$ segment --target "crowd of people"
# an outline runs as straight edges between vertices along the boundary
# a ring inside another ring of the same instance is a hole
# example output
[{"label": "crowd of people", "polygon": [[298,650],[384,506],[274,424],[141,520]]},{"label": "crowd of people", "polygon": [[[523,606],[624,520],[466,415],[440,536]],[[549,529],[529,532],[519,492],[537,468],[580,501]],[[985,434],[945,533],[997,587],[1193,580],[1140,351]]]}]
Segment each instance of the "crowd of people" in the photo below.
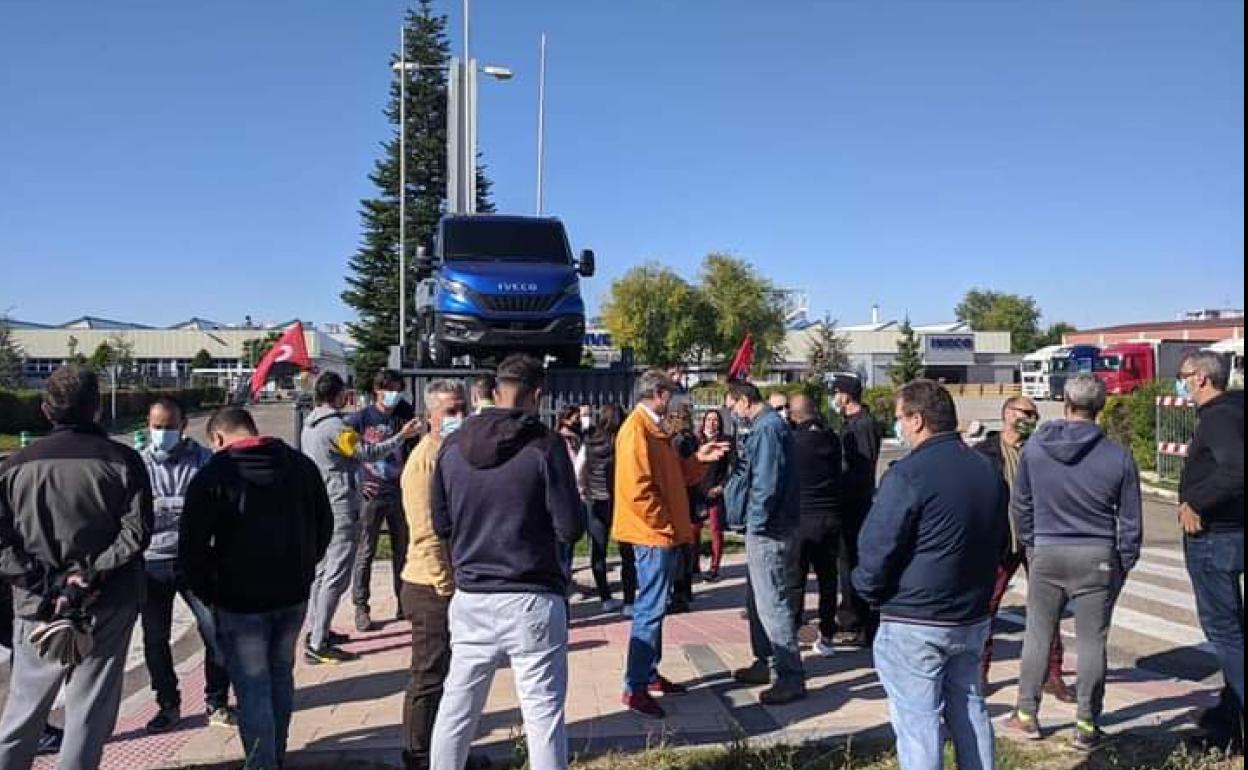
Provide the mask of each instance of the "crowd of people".
[{"label": "crowd of people", "polygon": [[[1100,743],[1108,635],[1115,602],[1142,549],[1140,478],[1131,453],[1105,436],[1096,421],[1107,400],[1100,380],[1073,376],[1065,387],[1065,418],[1040,425],[1037,405],[1020,396],[1004,403],[1001,430],[972,447],[960,436],[955,403],[944,386],[920,379],[899,389],[891,415],[871,415],[856,377],[836,377],[827,421],[814,398],[763,393],[751,382],[728,382],[724,404],[697,418],[678,381],[660,369],[640,375],[634,409],[570,407],[549,427],[539,417],[545,373],[539,360],[515,354],[469,386],[443,379],[427,384],[418,418],[394,372],[377,375],[371,405],[349,413],[347,384],[334,373],[319,376],[298,451],[261,432],[245,408],[223,407],[206,424],[207,447],[186,435],[187,415],[174,400],[158,398],[148,411],[149,444],[139,453],[109,439],[98,426],[99,382],[92,371],[69,365],[51,375],[42,406],[54,432],[0,464],[0,578],[9,585],[12,673],[0,730],[0,768],[25,770],[38,752],[58,751],[64,770],[96,768],[117,720],[128,640],[141,618],[144,652],[158,711],[146,728],[156,734],[179,726],[182,702],[170,641],[175,596],[189,605],[203,643],[208,722],[238,729],[248,770],[276,770],[283,765],[295,697],[294,664],[348,665],[357,659],[331,621],[350,588],[356,632],[374,629],[370,575],[383,525],[390,534],[399,617],[411,626],[411,664],[401,717],[404,763],[411,770],[462,770],[489,766],[470,750],[496,670],[505,664],[513,673],[533,769],[567,769],[566,695],[574,546],[588,536],[592,581],[585,597],[632,624],[621,662],[621,704],[641,718],[663,719],[663,700],[688,690],[662,672],[665,615],[691,611],[696,580],[720,581],[726,531],[745,537],[745,615],[754,663],[732,673],[769,707],[808,697],[802,645],[827,658],[846,646],[871,647],[876,672],[888,698],[900,763],[908,770],[940,769],[947,737],[965,770],[995,767],[994,730],[986,705],[993,619],[1014,574],[1027,572],[1027,613],[1017,705],[1000,727],[1040,739],[1042,696],[1076,704],[1075,746],[1091,749]],[[1209,739],[1227,743],[1243,735],[1243,393],[1228,393],[1225,362],[1201,352],[1185,358],[1178,378],[1201,416],[1182,479],[1178,514],[1201,623],[1226,674],[1224,701],[1201,720]],[[1061,615],[1073,605],[1078,666],[1074,691],[1062,679]],[[877,480],[883,419],[907,451]],[[805,586],[812,570],[818,586],[815,628],[806,627]],[[609,570],[611,542],[619,548],[621,596],[615,596]],[[63,688],[64,733],[47,720]],[[710,563],[703,572],[703,530],[710,533]]]}]

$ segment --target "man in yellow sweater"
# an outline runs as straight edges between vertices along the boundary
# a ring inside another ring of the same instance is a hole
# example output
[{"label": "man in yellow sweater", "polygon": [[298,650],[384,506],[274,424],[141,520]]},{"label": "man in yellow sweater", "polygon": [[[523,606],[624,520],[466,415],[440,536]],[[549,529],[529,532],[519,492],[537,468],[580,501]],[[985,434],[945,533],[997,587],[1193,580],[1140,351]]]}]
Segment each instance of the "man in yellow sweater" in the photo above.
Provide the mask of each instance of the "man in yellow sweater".
[{"label": "man in yellow sweater", "polygon": [[660,369],[644,373],[639,380],[638,406],[622,425],[616,443],[614,538],[619,542],[634,546],[638,585],[628,651],[623,704],[643,718],[662,719],[666,714],[653,698],[653,694],[681,694],[686,689],[665,679],[658,671],[662,650],[662,626],[678,553],[683,546],[694,542],[687,489],[701,481],[708,466],[725,456],[729,445],[721,442],[703,444],[695,456],[683,460],[671,443],[671,438],[660,426],[678,386]]},{"label": "man in yellow sweater", "polygon": [[[430,500],[430,485],[443,439],[459,428],[465,418],[466,406],[464,388],[453,381],[439,380],[428,384],[423,398],[429,421],[429,433],[409,456],[401,477],[403,509],[410,533],[406,560],[402,575],[401,604],[412,625],[412,652],[409,681],[403,707],[403,758],[405,770],[428,770],[431,746],[430,741],[451,657],[448,611],[454,588],[447,550],[433,530]],[[470,759],[469,768],[477,766]]]}]

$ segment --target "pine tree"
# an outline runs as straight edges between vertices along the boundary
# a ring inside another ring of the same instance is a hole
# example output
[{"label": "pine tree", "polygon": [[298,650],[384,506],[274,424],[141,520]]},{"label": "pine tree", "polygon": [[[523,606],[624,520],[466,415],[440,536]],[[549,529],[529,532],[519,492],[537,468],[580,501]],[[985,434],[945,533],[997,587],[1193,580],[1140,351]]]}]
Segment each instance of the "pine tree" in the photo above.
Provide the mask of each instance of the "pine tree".
[{"label": "pine tree", "polygon": [[818,383],[824,382],[826,375],[838,372],[846,372],[851,368],[850,351],[850,339],[837,331],[837,321],[825,316],[824,320],[811,329],[812,338],[808,357],[808,380]]},{"label": "pine tree", "polygon": [[[395,128],[393,136],[383,144],[383,153],[370,176],[378,194],[361,202],[363,233],[360,247],[350,260],[347,286],[340,297],[357,312],[358,321],[347,324],[358,346],[353,364],[358,378],[365,382],[387,363],[390,346],[398,343],[399,200],[396,191],[399,179],[399,115],[400,83],[394,77],[385,114]],[[418,9],[407,13],[406,60],[421,66],[408,74],[406,114],[407,161],[405,193],[407,197],[406,260],[410,272],[417,245],[429,246],[446,201],[446,150],[447,72],[450,56],[446,16],[434,13],[431,0],[421,0]],[[491,186],[480,163],[477,176],[477,209],[482,212],[494,211],[490,201]],[[415,276],[408,272],[406,304],[409,339],[414,331]]]},{"label": "pine tree", "polygon": [[13,389],[20,389],[23,385],[23,351],[13,338],[11,326],[5,317],[0,316],[0,388]]},{"label": "pine tree", "polygon": [[908,317],[903,321],[900,331],[901,335],[897,343],[897,354],[892,365],[889,369],[889,376],[894,386],[899,387],[923,376],[924,372],[920,343],[915,333]]}]

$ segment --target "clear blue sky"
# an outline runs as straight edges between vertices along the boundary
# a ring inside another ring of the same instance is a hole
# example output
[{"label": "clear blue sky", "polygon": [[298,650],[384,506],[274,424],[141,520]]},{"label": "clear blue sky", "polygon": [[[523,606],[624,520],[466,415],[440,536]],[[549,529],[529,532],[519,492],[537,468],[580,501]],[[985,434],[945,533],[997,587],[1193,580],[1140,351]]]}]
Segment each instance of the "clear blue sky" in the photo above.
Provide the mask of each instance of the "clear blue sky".
[{"label": "clear blue sky", "polygon": [[[594,247],[603,269],[587,292],[596,300],[613,276],[644,260],[658,259],[691,276],[707,251],[728,249],[752,260],[780,284],[808,288],[814,307],[848,323],[865,321],[872,302],[921,322],[947,319],[962,292],[974,285],[1035,294],[1048,317],[1082,325],[1159,319],[1196,306],[1243,305],[1243,8],[1239,1],[755,2],[732,0],[617,2],[474,0],[473,52],[519,72],[511,83],[481,82],[481,142],[501,211],[528,213],[533,207],[537,39],[550,33],[547,208],[567,221],[576,247]],[[0,11],[0,304],[17,318],[54,322],[86,313],[162,324],[186,317],[339,320],[350,316],[338,299],[345,265],[359,238],[358,199],[372,193],[367,177],[388,129],[381,114],[404,3],[388,0],[221,0],[205,3],[2,0]],[[443,2],[457,46],[459,2]]]}]

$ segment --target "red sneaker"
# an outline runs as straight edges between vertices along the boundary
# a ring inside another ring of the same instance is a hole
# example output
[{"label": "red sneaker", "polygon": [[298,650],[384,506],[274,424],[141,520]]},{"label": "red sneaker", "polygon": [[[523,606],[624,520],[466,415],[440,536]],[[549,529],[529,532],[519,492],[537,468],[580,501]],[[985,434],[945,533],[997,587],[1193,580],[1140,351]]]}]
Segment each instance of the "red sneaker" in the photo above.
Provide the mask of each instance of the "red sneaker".
[{"label": "red sneaker", "polygon": [[658,720],[665,719],[666,713],[648,693],[627,693],[622,696],[621,701],[630,711],[645,719]]},{"label": "red sneaker", "polygon": [[672,682],[660,674],[657,674],[648,685],[648,692],[652,695],[680,695],[687,694],[688,690],[686,686]]}]

